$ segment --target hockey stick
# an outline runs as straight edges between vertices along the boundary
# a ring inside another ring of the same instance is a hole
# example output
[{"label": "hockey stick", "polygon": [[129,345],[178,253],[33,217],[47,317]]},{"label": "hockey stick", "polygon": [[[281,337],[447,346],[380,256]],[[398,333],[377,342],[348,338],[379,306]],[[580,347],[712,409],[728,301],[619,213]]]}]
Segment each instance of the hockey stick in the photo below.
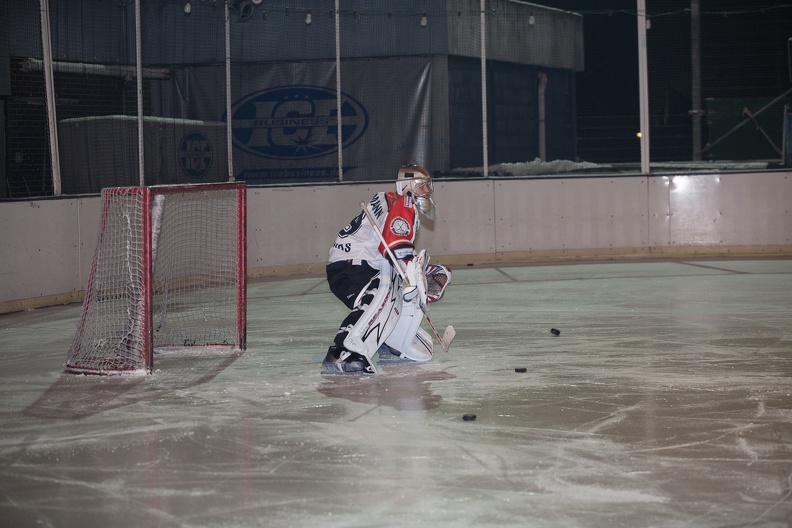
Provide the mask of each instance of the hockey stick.
[{"label": "hockey stick", "polygon": [[[372,228],[378,236],[390,257],[392,262],[403,282],[409,284],[404,271],[399,264],[392,251],[388,245],[373,216],[364,201],[359,204],[372,225]],[[436,329],[424,307],[420,307],[429,324],[434,334],[440,342],[445,352],[449,351],[451,343],[455,336],[455,329],[450,325],[446,328],[442,337]]]}]

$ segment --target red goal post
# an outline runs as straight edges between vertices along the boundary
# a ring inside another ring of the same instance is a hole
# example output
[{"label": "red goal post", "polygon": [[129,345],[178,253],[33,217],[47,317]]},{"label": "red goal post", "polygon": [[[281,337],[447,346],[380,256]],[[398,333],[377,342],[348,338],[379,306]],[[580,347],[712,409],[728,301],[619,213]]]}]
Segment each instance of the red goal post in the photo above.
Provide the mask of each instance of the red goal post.
[{"label": "red goal post", "polygon": [[244,182],[211,184],[108,188],[102,190],[102,213],[99,234],[81,316],[67,359],[66,372],[88,374],[152,373],[155,350],[194,347],[217,347],[244,350],[246,346],[246,188]]}]

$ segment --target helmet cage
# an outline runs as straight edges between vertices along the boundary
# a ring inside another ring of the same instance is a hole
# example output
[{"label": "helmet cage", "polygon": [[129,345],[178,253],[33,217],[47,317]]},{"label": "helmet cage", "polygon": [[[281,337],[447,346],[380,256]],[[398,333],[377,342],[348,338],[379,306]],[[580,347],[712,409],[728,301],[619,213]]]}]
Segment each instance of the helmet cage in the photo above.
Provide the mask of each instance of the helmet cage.
[{"label": "helmet cage", "polygon": [[[435,204],[433,200],[433,184],[431,176],[425,168],[413,165],[401,166],[397,177],[396,188],[398,195],[404,195],[409,193],[413,199],[417,210],[426,216],[430,219],[434,219],[435,215]],[[424,187],[429,190],[421,193],[416,192],[416,187]]]}]

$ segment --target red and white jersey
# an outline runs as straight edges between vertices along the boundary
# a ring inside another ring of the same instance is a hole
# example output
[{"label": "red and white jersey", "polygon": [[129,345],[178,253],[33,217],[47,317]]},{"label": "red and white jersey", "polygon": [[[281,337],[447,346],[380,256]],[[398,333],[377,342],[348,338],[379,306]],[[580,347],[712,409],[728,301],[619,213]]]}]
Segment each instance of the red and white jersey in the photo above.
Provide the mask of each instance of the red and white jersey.
[{"label": "red and white jersey", "polygon": [[[414,240],[420,224],[419,216],[413,204],[413,197],[408,194],[401,196],[394,191],[376,193],[369,203],[368,207],[385,239],[397,259],[404,259],[414,256]],[[364,212],[362,210],[345,228],[340,231],[329,253],[329,262],[347,261],[367,261],[374,267],[378,267],[379,263],[387,257],[387,252]]]}]

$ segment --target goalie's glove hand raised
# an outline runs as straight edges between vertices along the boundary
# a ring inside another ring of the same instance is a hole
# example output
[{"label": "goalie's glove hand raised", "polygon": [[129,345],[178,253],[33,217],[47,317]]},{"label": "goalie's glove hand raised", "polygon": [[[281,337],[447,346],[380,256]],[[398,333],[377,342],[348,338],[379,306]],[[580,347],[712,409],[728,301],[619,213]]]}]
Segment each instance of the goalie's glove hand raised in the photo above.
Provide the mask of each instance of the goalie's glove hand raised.
[{"label": "goalie's glove hand raised", "polygon": [[402,294],[404,300],[410,302],[415,302],[421,308],[425,307],[427,303],[427,293],[426,264],[428,263],[429,257],[423,249],[418,255],[407,263],[405,274],[406,280]]}]

